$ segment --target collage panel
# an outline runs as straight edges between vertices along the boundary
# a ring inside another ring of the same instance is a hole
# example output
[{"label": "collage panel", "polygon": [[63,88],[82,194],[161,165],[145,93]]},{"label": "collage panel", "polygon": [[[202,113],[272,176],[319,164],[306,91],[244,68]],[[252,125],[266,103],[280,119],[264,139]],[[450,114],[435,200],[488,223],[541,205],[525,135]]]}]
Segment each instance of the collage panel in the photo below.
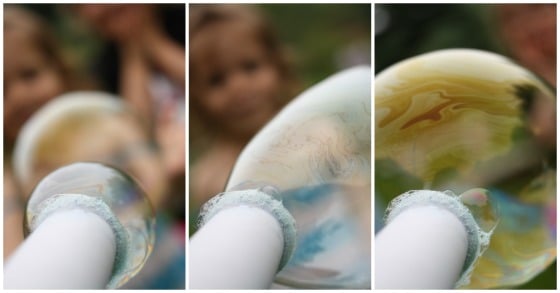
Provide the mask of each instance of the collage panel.
[{"label": "collage panel", "polygon": [[3,289],[173,289],[182,291],[204,289],[355,289],[371,291],[379,289],[557,289],[556,82],[557,4],[412,4],[371,3],[353,4],[195,4],[186,2],[173,4],[23,4],[3,4],[3,142]]},{"label": "collage panel", "polygon": [[374,117],[375,147],[375,225],[374,280],[376,289],[557,289],[556,252],[557,245],[556,202],[556,51],[556,4],[375,4],[375,112]]},{"label": "collage panel", "polygon": [[185,64],[186,6],[181,4],[4,4],[3,8],[4,144],[3,217],[4,289],[184,289],[186,285],[185,212],[185,106]]},{"label": "collage panel", "polygon": [[189,175],[189,289],[371,289],[371,44],[371,4],[261,4],[257,5],[189,4]]}]

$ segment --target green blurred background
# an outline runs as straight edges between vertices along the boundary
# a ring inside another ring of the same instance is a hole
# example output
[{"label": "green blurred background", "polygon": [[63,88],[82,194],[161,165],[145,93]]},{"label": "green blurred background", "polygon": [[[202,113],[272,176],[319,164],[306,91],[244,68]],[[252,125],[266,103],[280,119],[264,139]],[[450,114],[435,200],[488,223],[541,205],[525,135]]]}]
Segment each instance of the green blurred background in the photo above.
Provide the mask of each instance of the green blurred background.
[{"label": "green blurred background", "polygon": [[303,83],[303,88],[307,88],[339,70],[358,64],[369,64],[371,53],[371,6],[366,4],[262,4],[258,5],[276,30],[281,41],[285,43],[293,54],[296,72]]},{"label": "green blurred background", "polygon": [[[409,57],[444,48],[472,48],[490,51],[507,56],[540,75],[551,84],[556,85],[556,8],[555,4],[545,5],[446,4],[380,4],[374,6],[375,16],[375,74],[391,65]],[[518,289],[556,289],[556,260],[547,270],[528,283],[518,287]],[[376,198],[376,230],[379,227],[386,203]]]},{"label": "green blurred background", "polygon": [[556,82],[556,4],[377,4],[375,8],[375,69],[376,73],[403,59],[434,50],[449,48],[472,48],[490,51],[507,56],[533,71],[555,86]]},{"label": "green blurred background", "polygon": [[492,25],[493,19],[491,13],[490,5],[431,5],[427,4],[411,5],[386,5],[375,5],[375,73],[379,72],[391,65],[403,59],[427,52],[445,48],[476,48],[504,54],[505,49],[496,37],[496,28]]}]

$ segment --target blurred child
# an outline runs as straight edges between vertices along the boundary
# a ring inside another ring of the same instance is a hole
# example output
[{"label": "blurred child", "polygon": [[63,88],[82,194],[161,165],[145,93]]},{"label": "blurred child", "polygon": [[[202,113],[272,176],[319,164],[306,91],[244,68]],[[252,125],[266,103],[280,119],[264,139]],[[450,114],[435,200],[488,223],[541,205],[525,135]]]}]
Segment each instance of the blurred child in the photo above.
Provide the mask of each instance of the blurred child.
[{"label": "blurred child", "polygon": [[11,166],[11,157],[13,146],[23,124],[34,112],[51,99],[67,91],[91,88],[91,83],[74,71],[64,57],[48,25],[37,16],[19,6],[13,5],[4,5],[4,139],[4,256],[9,255],[22,239],[22,216],[23,206],[17,185],[15,182]]},{"label": "blurred child", "polygon": [[62,52],[47,24],[37,16],[19,6],[13,5],[5,5],[4,11],[4,129],[5,147],[11,148],[23,123],[38,109],[52,98],[68,91],[93,87],[85,79],[72,69]]},{"label": "blurred child", "polygon": [[228,176],[239,153],[257,131],[274,116],[289,99],[295,96],[295,80],[285,53],[271,27],[254,8],[246,5],[189,5],[190,30],[189,34],[190,48],[190,113],[190,145],[191,153],[196,152],[197,144],[206,139],[211,141],[205,147],[205,151],[195,162],[191,169],[190,192],[191,208],[195,210],[203,203],[213,196],[223,191]]}]

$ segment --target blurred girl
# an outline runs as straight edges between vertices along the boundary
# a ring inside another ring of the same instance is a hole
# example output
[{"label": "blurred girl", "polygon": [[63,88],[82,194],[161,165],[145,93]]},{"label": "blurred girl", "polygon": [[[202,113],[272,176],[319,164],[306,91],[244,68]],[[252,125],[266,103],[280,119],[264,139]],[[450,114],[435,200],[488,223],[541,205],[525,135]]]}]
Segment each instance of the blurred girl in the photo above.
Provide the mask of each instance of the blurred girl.
[{"label": "blurred girl", "polygon": [[91,84],[81,75],[72,68],[59,47],[49,27],[42,19],[21,7],[13,5],[6,5],[4,9],[4,125],[4,137],[7,148],[11,148],[22,125],[34,112],[51,99],[65,92],[73,90],[92,88]]}]

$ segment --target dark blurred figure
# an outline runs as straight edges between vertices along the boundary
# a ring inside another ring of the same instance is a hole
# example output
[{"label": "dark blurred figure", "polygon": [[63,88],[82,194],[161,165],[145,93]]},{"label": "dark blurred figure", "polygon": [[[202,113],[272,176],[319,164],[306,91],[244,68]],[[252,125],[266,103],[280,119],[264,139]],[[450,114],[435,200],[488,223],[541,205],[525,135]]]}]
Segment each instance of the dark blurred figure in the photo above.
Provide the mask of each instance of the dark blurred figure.
[{"label": "dark blurred figure", "polygon": [[[96,64],[98,75],[107,89],[120,95],[143,117],[147,127],[151,130],[162,153],[168,176],[176,181],[176,186],[184,196],[185,157],[185,119],[184,115],[185,101],[185,51],[184,46],[185,24],[185,5],[125,4],[80,4],[72,7],[77,15],[91,26],[107,43],[106,49]],[[181,205],[181,201],[176,200],[173,205]]]}]

